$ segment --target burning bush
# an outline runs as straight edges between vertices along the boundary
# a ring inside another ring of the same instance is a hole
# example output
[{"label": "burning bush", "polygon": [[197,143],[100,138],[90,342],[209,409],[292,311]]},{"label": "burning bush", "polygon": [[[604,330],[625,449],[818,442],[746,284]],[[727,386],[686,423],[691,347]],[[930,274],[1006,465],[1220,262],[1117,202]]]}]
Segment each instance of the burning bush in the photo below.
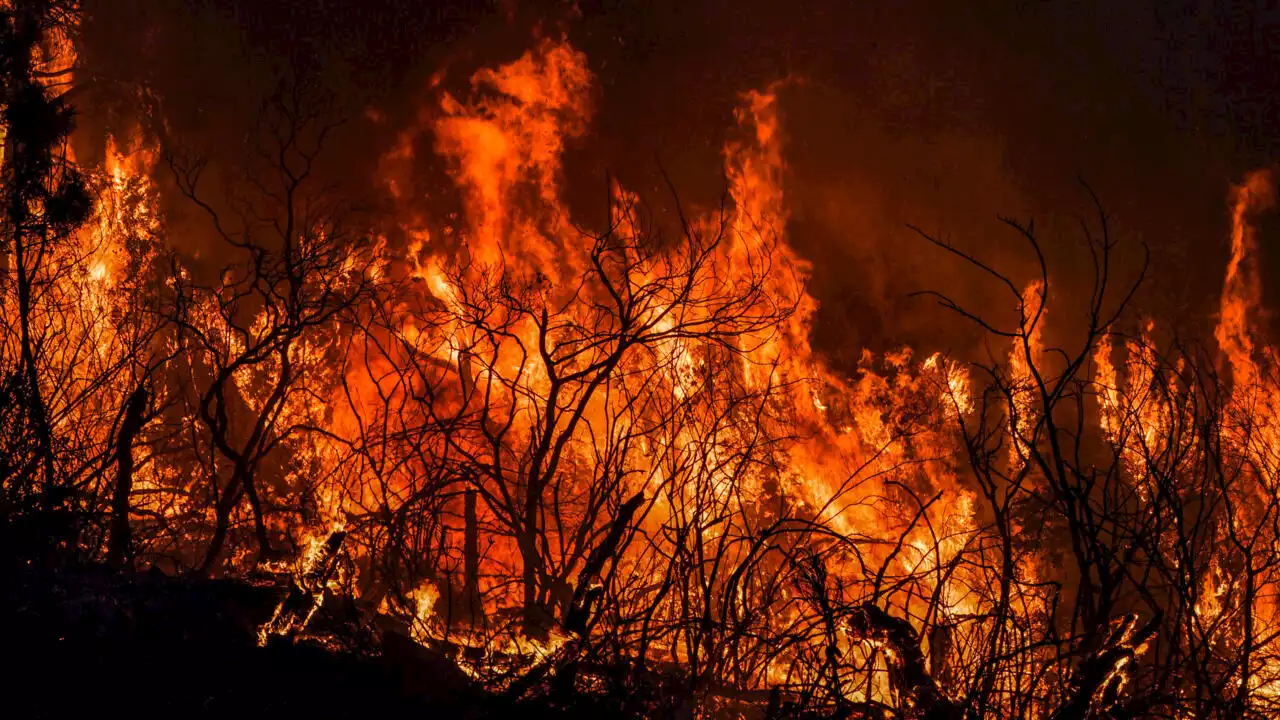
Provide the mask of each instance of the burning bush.
[{"label": "burning bush", "polygon": [[[1082,241],[1095,273],[1088,297],[1062,297],[1032,224],[1005,221],[1037,261],[1039,276],[1023,283],[966,249],[920,234],[1007,291],[1008,308],[982,313],[938,292],[932,296],[988,339],[988,361],[869,352],[850,378],[835,372],[808,344],[817,302],[805,291],[811,268],[786,242],[785,135],[775,87],[742,95],[736,137],[723,151],[728,193],[721,207],[679,208],[677,226],[663,227],[637,194],[611,183],[603,225],[589,231],[573,222],[562,193],[562,150],[590,124],[592,77],[583,55],[564,41],[543,40],[516,61],[474,75],[470,97],[443,94],[382,164],[388,193],[403,205],[391,231],[314,178],[338,119],[325,92],[299,80],[283,83],[263,106],[240,173],[217,172],[168,133],[109,152],[105,167],[81,166],[65,147],[73,120],[57,79],[69,77],[72,8],[50,1],[5,4],[0,65],[5,113],[3,322],[0,326],[0,536],[14,569],[103,562],[114,570],[239,579],[280,590],[274,610],[256,624],[261,644],[311,641],[361,653],[379,628],[388,654],[414,647],[508,698],[627,711],[857,717],[1245,717],[1277,713],[1280,523],[1276,478],[1278,359],[1263,330],[1255,218],[1275,203],[1271,175],[1258,172],[1235,190],[1232,247],[1214,345],[1163,335],[1156,318],[1135,317],[1128,305],[1145,273],[1118,278],[1117,241],[1100,206]],[[220,247],[200,264],[172,249],[155,182],[162,174],[204,218]],[[445,219],[420,215],[402,178],[416,163],[438,163],[454,182],[463,212]],[[1070,327],[1071,346],[1046,346],[1047,323]]]}]

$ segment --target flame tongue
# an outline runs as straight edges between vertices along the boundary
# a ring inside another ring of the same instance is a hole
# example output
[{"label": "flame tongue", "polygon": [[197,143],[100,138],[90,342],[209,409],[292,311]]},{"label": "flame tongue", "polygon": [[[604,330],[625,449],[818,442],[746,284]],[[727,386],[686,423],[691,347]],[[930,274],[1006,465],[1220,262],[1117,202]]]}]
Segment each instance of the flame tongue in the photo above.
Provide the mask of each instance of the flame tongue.
[{"label": "flame tongue", "polygon": [[1268,171],[1258,171],[1247,176],[1244,182],[1233,190],[1231,250],[1221,301],[1220,320],[1215,332],[1219,346],[1232,370],[1234,384],[1239,387],[1252,387],[1259,379],[1256,339],[1261,333],[1258,320],[1262,312],[1262,288],[1258,262],[1257,230],[1251,223],[1258,214],[1274,208],[1276,201],[1276,192],[1272,176]]},{"label": "flame tongue", "polygon": [[581,243],[560,203],[561,157],[566,139],[582,134],[590,114],[587,93],[592,79],[584,55],[567,45],[547,41],[509,65],[477,73],[472,79],[474,89],[487,92],[480,100],[466,105],[446,94],[442,101],[443,116],[434,125],[437,152],[451,163],[451,173],[463,194],[468,222],[462,237],[475,261],[490,267],[537,268],[552,275],[551,282],[556,285],[568,272],[581,269]]}]

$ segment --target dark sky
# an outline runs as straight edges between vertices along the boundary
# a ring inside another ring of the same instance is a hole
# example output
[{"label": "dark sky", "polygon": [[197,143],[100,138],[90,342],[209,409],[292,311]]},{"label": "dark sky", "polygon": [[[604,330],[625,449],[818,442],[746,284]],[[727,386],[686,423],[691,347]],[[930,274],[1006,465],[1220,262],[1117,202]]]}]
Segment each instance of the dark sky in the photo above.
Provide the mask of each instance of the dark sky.
[{"label": "dark sky", "polygon": [[[336,153],[349,178],[367,177],[399,128],[433,100],[426,79],[447,66],[446,84],[461,88],[474,69],[513,59],[530,46],[535,33],[565,32],[586,53],[600,86],[593,130],[566,158],[571,185],[582,197],[598,198],[605,170],[642,193],[658,193],[657,156],[689,202],[713,202],[723,190],[719,156],[738,93],[786,76],[799,80],[783,96],[794,245],[815,263],[813,291],[822,304],[818,340],[834,357],[908,341],[927,350],[967,342],[953,321],[940,325],[911,290],[948,287],[977,304],[994,298],[904,228],[913,223],[1026,273],[1026,259],[996,216],[1034,217],[1065,277],[1055,294],[1077,294],[1081,247],[1073,243],[1076,221],[1091,208],[1078,179],[1096,189],[1131,249],[1144,241],[1152,248],[1153,268],[1143,307],[1193,324],[1211,322],[1226,255],[1227,186],[1248,170],[1273,163],[1280,149],[1280,9],[1261,10],[1255,3],[1186,1],[957,3],[946,0],[864,3],[830,0],[674,0],[547,3],[375,0],[88,0],[83,59],[92,73],[129,82],[146,80],[163,100],[170,123],[193,142],[231,153],[257,103],[283,68],[317,76],[338,92],[355,120]],[[108,90],[86,100],[86,124],[97,128],[108,122]],[[373,128],[362,117],[372,107],[387,119]]]}]

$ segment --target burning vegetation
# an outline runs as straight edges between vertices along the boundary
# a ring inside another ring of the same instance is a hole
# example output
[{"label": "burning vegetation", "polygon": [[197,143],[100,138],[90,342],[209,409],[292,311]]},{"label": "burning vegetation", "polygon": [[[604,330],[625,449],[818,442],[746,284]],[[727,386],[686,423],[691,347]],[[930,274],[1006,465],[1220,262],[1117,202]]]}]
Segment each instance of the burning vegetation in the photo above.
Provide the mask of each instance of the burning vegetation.
[{"label": "burning vegetation", "polygon": [[[285,83],[263,106],[242,177],[218,177],[156,118],[156,132],[109,143],[105,164],[77,162],[69,147],[73,115],[64,93],[75,78],[75,9],[57,0],[14,0],[0,5],[4,232],[0,290],[0,533],[5,573],[24,587],[71,567],[104,566],[123,577],[235,580],[273,594],[252,631],[262,646],[313,644],[356,656],[408,645],[457,671],[459,681],[506,698],[651,716],[938,718],[1272,717],[1280,713],[1280,359],[1265,330],[1257,219],[1276,203],[1272,174],[1260,170],[1232,189],[1231,253],[1213,338],[1178,337],[1128,306],[1145,273],[1118,271],[1120,246],[1101,207],[1080,232],[1094,282],[1084,294],[1059,290],[1033,225],[1006,221],[1040,271],[1021,283],[969,250],[918,233],[1005,291],[1006,306],[988,314],[935,291],[942,307],[986,339],[987,360],[866,352],[856,374],[836,373],[808,343],[817,305],[805,288],[812,268],[787,244],[786,141],[775,86],[743,94],[723,160],[728,196],[719,208],[681,208],[676,228],[656,222],[639,195],[613,183],[598,227],[577,224],[563,199],[562,151],[591,121],[593,81],[585,56],[563,40],[541,38],[518,60],[474,74],[466,97],[441,92],[380,164],[385,193],[401,204],[391,232],[313,180],[336,123],[317,88]],[[219,247],[197,265],[173,246],[157,187],[163,177],[214,232]],[[464,211],[441,219],[415,211],[412,169],[432,163],[448,172]],[[1047,346],[1045,328],[1060,323],[1071,343]]]}]

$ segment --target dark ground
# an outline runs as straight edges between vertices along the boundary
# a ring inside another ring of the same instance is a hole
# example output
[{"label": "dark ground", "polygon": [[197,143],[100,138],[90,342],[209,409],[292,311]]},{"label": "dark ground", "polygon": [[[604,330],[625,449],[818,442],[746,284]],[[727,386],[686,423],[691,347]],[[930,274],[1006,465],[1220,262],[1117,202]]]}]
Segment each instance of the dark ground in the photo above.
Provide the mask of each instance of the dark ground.
[{"label": "dark ground", "polygon": [[[0,672],[7,717],[272,717],[276,718],[401,717],[506,717],[518,709],[480,691],[446,661],[401,638],[387,635],[363,649],[336,652],[311,643],[282,640],[258,648],[255,628],[273,612],[282,590],[235,581],[188,581],[157,574],[122,575],[94,567],[19,575],[0,591],[0,634],[8,667]],[[537,708],[521,708],[520,715],[540,715]]]},{"label": "dark ground", "polygon": [[559,687],[546,672],[531,672],[518,682],[520,696],[490,692],[468,678],[443,651],[415,644],[395,621],[350,622],[355,615],[340,597],[328,597],[307,627],[328,639],[326,643],[273,636],[264,648],[258,645],[258,630],[289,592],[289,581],[264,577],[245,581],[172,578],[159,572],[121,573],[97,565],[13,571],[13,565],[0,572],[0,704],[0,718],[416,718],[489,719],[692,717],[680,677],[616,667],[606,671],[613,689],[597,695]]}]

